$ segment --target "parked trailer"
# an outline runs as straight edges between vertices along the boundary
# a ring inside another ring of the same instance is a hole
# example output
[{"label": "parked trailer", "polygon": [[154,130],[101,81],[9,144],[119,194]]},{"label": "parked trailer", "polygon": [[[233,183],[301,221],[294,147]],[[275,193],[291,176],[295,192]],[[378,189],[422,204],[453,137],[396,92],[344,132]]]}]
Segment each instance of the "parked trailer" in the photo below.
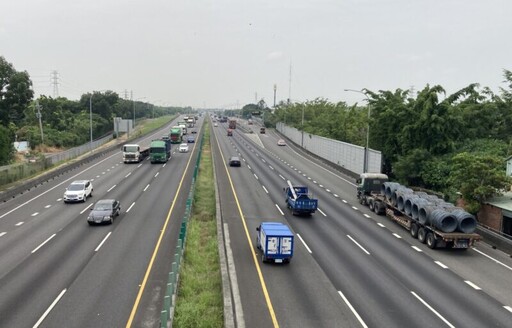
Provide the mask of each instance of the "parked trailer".
[{"label": "parked trailer", "polygon": [[150,150],[148,147],[144,148],[137,144],[126,144],[122,147],[123,157],[123,162],[126,163],[138,163],[145,159],[145,158],[149,156]]},{"label": "parked trailer", "polygon": [[288,226],[279,222],[263,222],[255,229],[257,230],[256,245],[258,249],[262,251],[262,262],[289,263],[293,256],[294,240],[294,236]]},{"label": "parked trailer", "polygon": [[483,238],[476,233],[467,233],[458,231],[450,232],[444,232],[433,224],[433,222],[422,222],[405,213],[404,209],[399,209],[396,203],[393,203],[386,195],[382,193],[382,185],[389,180],[387,175],[378,173],[362,173],[358,181],[357,194],[360,204],[368,206],[370,210],[379,215],[385,214],[390,219],[408,230],[413,238],[417,238],[421,243],[426,243],[428,247],[432,249],[439,248],[449,248],[468,249]]}]

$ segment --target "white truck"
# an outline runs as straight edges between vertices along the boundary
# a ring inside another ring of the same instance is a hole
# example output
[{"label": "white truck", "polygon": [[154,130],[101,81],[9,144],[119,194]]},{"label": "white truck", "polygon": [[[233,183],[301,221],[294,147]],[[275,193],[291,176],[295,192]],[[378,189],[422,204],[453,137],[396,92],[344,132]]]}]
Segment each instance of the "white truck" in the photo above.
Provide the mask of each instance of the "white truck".
[{"label": "white truck", "polygon": [[125,144],[122,148],[123,158],[123,162],[126,163],[138,163],[145,159],[145,158],[149,156],[149,151],[150,151],[149,147],[144,148],[137,144]]}]

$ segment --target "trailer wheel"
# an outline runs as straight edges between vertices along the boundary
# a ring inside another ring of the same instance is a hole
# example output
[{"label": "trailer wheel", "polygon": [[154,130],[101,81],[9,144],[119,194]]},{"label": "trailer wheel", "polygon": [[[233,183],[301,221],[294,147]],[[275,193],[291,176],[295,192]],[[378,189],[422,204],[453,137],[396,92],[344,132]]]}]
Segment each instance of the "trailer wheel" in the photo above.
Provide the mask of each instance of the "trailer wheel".
[{"label": "trailer wheel", "polygon": [[437,241],[433,233],[429,232],[426,236],[426,243],[429,248],[434,249],[436,248]]},{"label": "trailer wheel", "polygon": [[370,211],[374,211],[375,209],[375,205],[373,201],[369,201],[368,206],[370,210]]},{"label": "trailer wheel", "polygon": [[418,234],[418,239],[421,243],[425,243],[426,241],[426,237],[427,233],[425,229],[422,226],[420,229],[419,227]]},{"label": "trailer wheel", "polygon": [[410,230],[410,233],[413,238],[418,238],[418,230],[419,228],[417,224],[416,223],[412,223]]}]

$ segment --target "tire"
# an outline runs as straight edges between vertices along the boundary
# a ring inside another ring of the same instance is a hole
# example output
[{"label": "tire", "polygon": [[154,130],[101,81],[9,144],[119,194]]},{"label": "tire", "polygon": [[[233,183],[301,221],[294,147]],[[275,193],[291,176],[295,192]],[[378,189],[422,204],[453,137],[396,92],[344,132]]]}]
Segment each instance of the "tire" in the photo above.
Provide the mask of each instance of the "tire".
[{"label": "tire", "polygon": [[114,217],[112,216],[109,221],[109,225],[110,223],[112,225],[114,221]]},{"label": "tire", "polygon": [[411,236],[414,238],[418,238],[418,232],[419,228],[417,224],[416,223],[412,223],[410,231]]},{"label": "tire", "polygon": [[379,206],[374,205],[374,211],[377,215],[381,215],[380,211]]},{"label": "tire", "polygon": [[93,224],[93,223],[88,221],[89,226],[92,226]]},{"label": "tire", "polygon": [[364,201],[363,197],[360,197],[359,199],[359,203],[362,205],[364,205],[365,201]]},{"label": "tire", "polygon": [[261,258],[263,263],[267,262],[266,261],[265,255],[263,253]]},{"label": "tire", "polygon": [[87,199],[87,195],[85,193],[84,195],[83,202],[85,203]]},{"label": "tire", "polygon": [[371,200],[368,204],[368,206],[370,210],[371,211],[375,211],[375,203],[372,201]]},{"label": "tire", "polygon": [[426,242],[426,238],[427,232],[424,228],[420,227],[422,228],[419,228],[418,233],[418,239],[421,243],[425,243]]},{"label": "tire", "polygon": [[433,233],[429,232],[426,236],[426,243],[429,248],[434,249],[436,248],[437,242],[437,241]]}]

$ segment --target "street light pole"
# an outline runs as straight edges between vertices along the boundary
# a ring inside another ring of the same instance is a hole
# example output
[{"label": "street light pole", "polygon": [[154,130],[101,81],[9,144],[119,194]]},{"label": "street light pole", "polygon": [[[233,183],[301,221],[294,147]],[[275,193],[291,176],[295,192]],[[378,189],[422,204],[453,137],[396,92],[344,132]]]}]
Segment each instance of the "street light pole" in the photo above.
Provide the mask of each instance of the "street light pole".
[{"label": "street light pole", "polygon": [[92,153],[93,145],[93,140],[92,123],[92,99],[93,93],[91,93],[90,98],[90,149]]},{"label": "street light pole", "polygon": [[302,133],[301,142],[301,147],[303,147],[304,139],[304,107],[305,107],[303,103],[302,108],[302,114],[301,129]]},{"label": "street light pole", "polygon": [[371,107],[370,103],[370,99],[366,93],[361,90],[349,89],[344,89],[344,91],[355,92],[362,94],[367,98],[368,104],[368,111],[366,135],[366,145],[364,155],[363,173],[365,173],[368,171],[369,151],[369,143],[370,123]]}]

